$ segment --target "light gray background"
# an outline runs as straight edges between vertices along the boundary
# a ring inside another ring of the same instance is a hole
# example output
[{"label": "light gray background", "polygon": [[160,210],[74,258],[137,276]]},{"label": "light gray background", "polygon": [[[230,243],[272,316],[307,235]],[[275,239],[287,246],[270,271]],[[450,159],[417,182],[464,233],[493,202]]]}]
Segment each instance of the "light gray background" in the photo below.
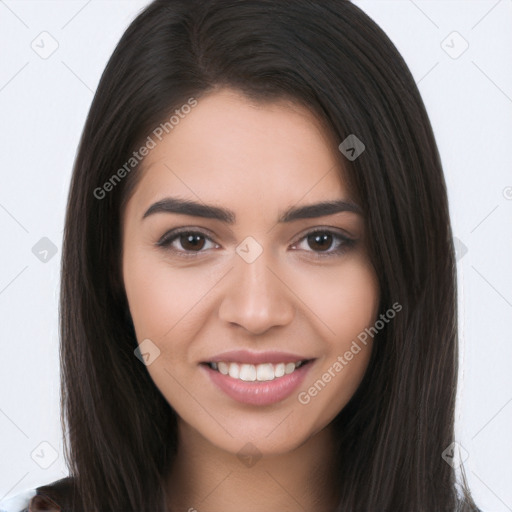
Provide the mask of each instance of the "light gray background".
[{"label": "light gray background", "polygon": [[[147,0],[68,0],[62,1],[0,0],[0,155],[0,230],[2,243],[0,255],[0,433],[0,499],[68,475],[63,458],[59,416],[58,311],[59,271],[64,212],[71,170],[83,124],[104,66],[128,24],[146,4]],[[467,456],[465,468],[476,502],[485,511],[512,511],[512,345],[511,326],[512,313],[512,66],[512,0],[376,1],[356,1],[385,31],[401,51],[418,84],[433,125],[446,174],[454,234],[460,240],[458,265],[460,302],[461,372],[457,411],[457,439]],[[45,236],[56,246],[56,255],[35,250],[42,262],[31,249]],[[52,42],[46,31],[58,42],[58,49],[45,60],[35,53],[50,49]],[[469,48],[460,55],[466,40]]]}]

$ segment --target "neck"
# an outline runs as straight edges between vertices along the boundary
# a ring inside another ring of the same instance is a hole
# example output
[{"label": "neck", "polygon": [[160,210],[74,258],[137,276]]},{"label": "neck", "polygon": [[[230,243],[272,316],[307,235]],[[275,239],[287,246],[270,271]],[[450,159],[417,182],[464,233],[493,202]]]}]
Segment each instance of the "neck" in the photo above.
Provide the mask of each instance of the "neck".
[{"label": "neck", "polygon": [[242,460],[235,454],[229,453],[211,444],[194,429],[184,426],[180,419],[178,451],[168,477],[168,512],[238,512],[242,510],[246,512],[280,512],[284,510],[326,512],[333,512],[337,504],[334,479],[335,475],[332,430],[328,427],[317,433],[296,449],[285,454],[264,456],[258,459]]}]

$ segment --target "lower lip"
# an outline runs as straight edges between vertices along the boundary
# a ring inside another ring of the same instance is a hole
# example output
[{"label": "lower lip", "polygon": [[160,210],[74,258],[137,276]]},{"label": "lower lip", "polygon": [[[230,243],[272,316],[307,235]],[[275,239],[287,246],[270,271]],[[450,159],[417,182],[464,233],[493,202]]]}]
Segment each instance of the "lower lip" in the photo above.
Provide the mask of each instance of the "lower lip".
[{"label": "lower lip", "polygon": [[263,406],[273,404],[281,401],[290,396],[293,392],[303,381],[314,361],[313,360],[290,373],[270,381],[259,382],[259,381],[248,382],[233,378],[228,375],[224,375],[204,364],[199,365],[208,373],[210,378],[223,392],[236,401],[247,404]]}]

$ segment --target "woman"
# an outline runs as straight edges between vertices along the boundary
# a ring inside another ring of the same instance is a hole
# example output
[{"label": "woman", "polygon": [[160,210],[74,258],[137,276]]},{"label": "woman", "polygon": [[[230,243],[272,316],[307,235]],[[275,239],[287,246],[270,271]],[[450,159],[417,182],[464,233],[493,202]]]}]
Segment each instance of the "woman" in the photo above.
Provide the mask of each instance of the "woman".
[{"label": "woman", "polygon": [[271,512],[275,510],[340,511],[477,511],[463,477],[459,485],[452,462],[457,371],[456,274],[446,190],[440,159],[427,113],[407,66],[389,39],[369,17],[348,1],[202,0],[155,0],[134,20],[120,41],[103,74],[83,132],[70,188],[63,246],[61,304],[62,411],[68,437],[65,450],[72,476],[37,489],[29,510]]}]

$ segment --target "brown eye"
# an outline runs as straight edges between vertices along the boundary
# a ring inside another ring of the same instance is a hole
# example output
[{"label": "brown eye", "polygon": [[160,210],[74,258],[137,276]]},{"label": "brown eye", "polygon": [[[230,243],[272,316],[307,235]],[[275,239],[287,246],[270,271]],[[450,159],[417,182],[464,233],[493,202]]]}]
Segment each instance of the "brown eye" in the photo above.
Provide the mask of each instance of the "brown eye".
[{"label": "brown eye", "polygon": [[331,246],[333,241],[333,237],[331,233],[327,232],[317,232],[307,236],[308,243],[311,248],[316,251],[323,251],[328,250]]},{"label": "brown eye", "polygon": [[211,248],[215,248],[216,244],[212,241],[210,237],[200,231],[183,230],[179,231],[172,231],[164,235],[158,243],[157,241],[157,246],[162,247],[171,252],[179,256],[188,257],[192,257],[197,256]]},{"label": "brown eye", "polygon": [[320,258],[340,256],[356,245],[357,240],[349,237],[340,232],[329,229],[317,229],[303,236],[297,243],[292,246],[293,249],[299,249],[307,253],[314,258]]},{"label": "brown eye", "polygon": [[200,250],[204,247],[205,243],[205,238],[203,235],[196,233],[192,233],[188,234],[180,234],[178,237],[182,248],[186,250],[195,251]]}]

